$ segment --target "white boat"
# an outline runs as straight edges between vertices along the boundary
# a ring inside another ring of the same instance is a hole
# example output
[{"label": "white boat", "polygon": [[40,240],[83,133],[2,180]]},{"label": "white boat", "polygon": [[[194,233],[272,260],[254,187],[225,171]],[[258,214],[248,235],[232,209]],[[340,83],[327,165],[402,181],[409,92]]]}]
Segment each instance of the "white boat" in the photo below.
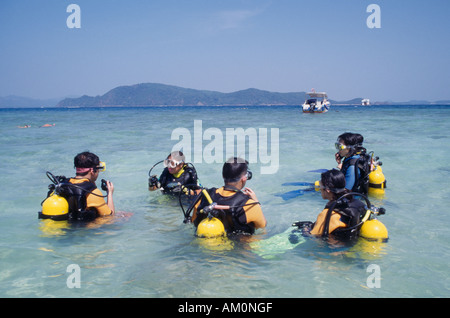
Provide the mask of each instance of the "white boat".
[{"label": "white boat", "polygon": [[303,112],[306,113],[324,113],[328,111],[331,105],[329,101],[327,100],[328,96],[325,92],[317,92],[313,91],[306,94],[310,97],[305,100],[305,101],[302,106]]},{"label": "white boat", "polygon": [[361,103],[363,107],[364,106],[370,106],[370,100],[368,99],[362,99]]}]

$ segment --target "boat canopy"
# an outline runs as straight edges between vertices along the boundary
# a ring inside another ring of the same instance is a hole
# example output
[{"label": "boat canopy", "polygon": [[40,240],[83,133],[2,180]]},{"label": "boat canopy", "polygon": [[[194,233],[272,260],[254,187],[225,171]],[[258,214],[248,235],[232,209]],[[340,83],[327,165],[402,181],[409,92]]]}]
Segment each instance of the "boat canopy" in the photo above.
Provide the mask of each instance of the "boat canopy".
[{"label": "boat canopy", "polygon": [[327,93],[323,92],[310,92],[306,94],[308,95],[312,98],[328,98]]}]

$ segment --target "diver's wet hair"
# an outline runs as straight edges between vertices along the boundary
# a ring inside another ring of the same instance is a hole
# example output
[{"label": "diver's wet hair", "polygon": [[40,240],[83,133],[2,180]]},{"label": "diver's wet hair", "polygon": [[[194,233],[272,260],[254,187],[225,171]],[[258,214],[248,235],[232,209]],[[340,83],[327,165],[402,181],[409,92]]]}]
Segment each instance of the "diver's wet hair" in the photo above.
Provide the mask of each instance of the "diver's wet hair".
[{"label": "diver's wet hair", "polygon": [[364,138],[361,134],[355,133],[345,132],[347,133],[341,134],[338,138],[338,140],[341,141],[347,146],[362,147],[363,141],[364,143]]},{"label": "diver's wet hair", "polygon": [[347,191],[345,188],[346,183],[345,179],[345,175],[340,171],[336,169],[332,169],[322,173],[321,176],[321,182],[324,187],[329,190],[334,194],[336,198],[346,193]]},{"label": "diver's wet hair", "polygon": [[98,166],[100,162],[99,157],[96,155],[92,153],[88,152],[83,152],[75,156],[74,161],[74,167],[77,168],[93,168]]},{"label": "diver's wet hair", "polygon": [[354,155],[355,153],[366,152],[366,150],[363,146],[364,138],[361,134],[355,133],[346,132],[346,133],[340,135],[337,140],[339,142],[343,142],[345,145],[350,147],[350,155]]},{"label": "diver's wet hair", "polygon": [[[92,153],[88,152],[84,152],[77,154],[74,159],[74,167],[77,168],[92,168],[96,169],[96,167],[98,167],[100,163],[99,157],[96,155]],[[87,174],[87,172],[82,172],[84,173],[77,172],[77,175],[81,175],[82,176]]]},{"label": "diver's wet hair", "polygon": [[241,158],[233,157],[227,160],[223,166],[222,173],[223,178],[226,184],[227,183],[231,183],[239,181],[242,176],[247,172],[248,168],[248,161]]}]

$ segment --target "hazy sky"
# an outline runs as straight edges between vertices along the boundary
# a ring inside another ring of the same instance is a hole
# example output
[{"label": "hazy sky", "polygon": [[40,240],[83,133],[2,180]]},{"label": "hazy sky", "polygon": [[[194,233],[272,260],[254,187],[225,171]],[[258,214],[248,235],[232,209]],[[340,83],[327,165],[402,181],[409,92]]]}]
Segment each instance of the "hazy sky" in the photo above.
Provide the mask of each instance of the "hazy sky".
[{"label": "hazy sky", "polygon": [[[450,100],[450,0],[368,0],[175,0],[40,0],[0,0],[0,96],[15,95],[36,98],[59,98],[69,96],[102,95],[114,87],[147,82],[161,83],[197,89],[230,92],[250,88],[281,92],[307,91],[311,89],[327,91],[330,99],[343,100],[358,97],[369,98],[373,101]],[[68,28],[66,21],[72,12],[67,12],[67,7],[73,3],[81,8],[81,28]],[[368,28],[366,20],[373,13],[365,11],[370,4],[379,4],[381,28]]]}]

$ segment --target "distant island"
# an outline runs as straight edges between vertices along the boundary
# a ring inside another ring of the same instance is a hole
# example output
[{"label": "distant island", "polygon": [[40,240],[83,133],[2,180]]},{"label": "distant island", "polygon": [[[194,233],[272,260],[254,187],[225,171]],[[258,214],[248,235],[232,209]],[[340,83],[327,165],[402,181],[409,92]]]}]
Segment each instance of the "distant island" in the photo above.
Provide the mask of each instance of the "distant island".
[{"label": "distant island", "polygon": [[[0,107],[4,108],[8,107],[12,108],[25,107],[140,107],[163,106],[266,106],[302,105],[306,98],[306,92],[291,92],[285,93],[273,92],[251,88],[229,93],[225,93],[214,91],[192,89],[169,85],[156,83],[142,83],[140,84],[125,86],[120,86],[112,89],[102,96],[89,96],[85,95],[77,98],[65,98],[62,100],[38,100],[22,97],[12,96],[0,97]],[[418,105],[440,104],[449,105],[450,100],[433,102],[423,101],[397,102],[373,102],[372,105]],[[332,106],[349,105],[361,105],[363,98],[354,98],[354,99],[343,101],[330,100]]]},{"label": "distant island", "polygon": [[306,92],[279,93],[266,91],[252,88],[230,93],[224,93],[215,91],[199,90],[185,88],[163,84],[151,83],[144,83],[128,86],[121,86],[113,89],[101,96],[92,97],[87,95],[77,98],[67,98],[59,102],[56,107],[112,107],[116,106],[129,107],[168,106],[263,106],[286,105],[299,105],[305,100]]}]

